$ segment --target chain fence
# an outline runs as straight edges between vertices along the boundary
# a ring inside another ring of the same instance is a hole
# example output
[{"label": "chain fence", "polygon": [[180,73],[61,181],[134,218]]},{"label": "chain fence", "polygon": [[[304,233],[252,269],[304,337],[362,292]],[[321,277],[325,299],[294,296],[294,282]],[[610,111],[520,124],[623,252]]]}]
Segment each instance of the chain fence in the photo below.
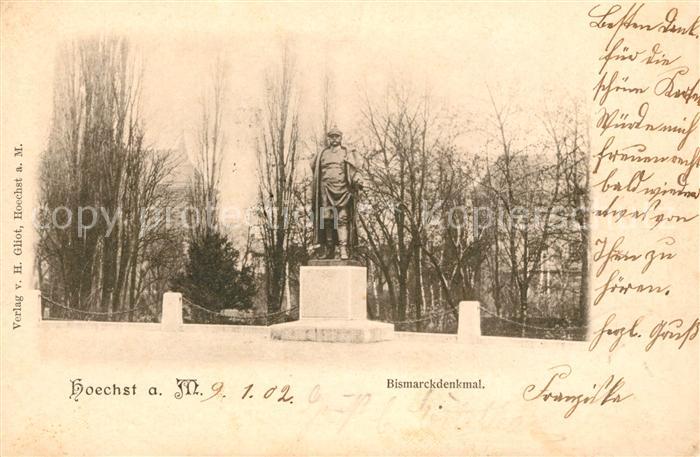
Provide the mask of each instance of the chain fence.
[{"label": "chain fence", "polygon": [[[565,319],[529,317],[523,321],[511,319],[500,315],[479,304],[482,335],[487,336],[503,336],[574,340],[585,340],[587,332],[587,325],[572,325]],[[398,331],[426,331],[432,333],[457,333],[458,313],[456,307],[434,311],[418,318],[398,320],[385,320],[395,325]],[[555,322],[547,326],[532,324],[541,321]],[[428,323],[427,327],[414,325]],[[447,318],[447,322],[439,320]]]},{"label": "chain fence", "polygon": [[255,325],[271,325],[290,321],[298,318],[298,306],[293,306],[286,310],[282,310],[270,313],[260,314],[256,314],[249,316],[227,316],[197,304],[187,297],[183,295],[183,310],[188,309],[188,313],[183,312],[183,322],[188,323],[222,324]]},{"label": "chain fence", "polygon": [[147,305],[141,305],[133,306],[123,310],[115,311],[95,311],[78,309],[66,305],[56,300],[41,294],[42,308],[42,318],[45,320],[83,320],[106,321],[119,321],[124,316],[134,313],[143,314]]},{"label": "chain fence", "polygon": [[[587,325],[569,325],[566,319],[548,319],[557,323],[549,326],[535,325],[542,318],[528,318],[523,321],[511,319],[500,315],[479,304],[481,315],[482,336],[505,336],[576,340],[585,340],[587,329]],[[228,316],[199,305],[183,295],[183,323],[243,325],[257,325],[266,326],[298,319],[298,304],[285,310],[262,314],[255,314],[248,316]],[[120,311],[92,311],[73,308],[42,294],[41,298],[44,319],[57,320],[88,320],[117,321],[130,313],[142,313],[145,306],[134,306]],[[418,318],[397,320],[384,320],[395,325],[398,331],[426,331],[432,333],[456,333],[458,321],[458,311],[454,308],[434,311]],[[427,327],[418,324],[429,323]]]},{"label": "chain fence", "polygon": [[[485,336],[502,336],[523,337],[541,339],[552,339],[582,341],[586,339],[588,329],[587,325],[571,325],[567,319],[563,319],[528,317],[523,320],[515,320],[504,317],[497,314],[485,307],[479,305],[481,313],[481,333]],[[550,322],[555,324],[546,326],[536,325],[532,322],[541,322],[539,321]],[[487,319],[484,314],[490,316]]]}]

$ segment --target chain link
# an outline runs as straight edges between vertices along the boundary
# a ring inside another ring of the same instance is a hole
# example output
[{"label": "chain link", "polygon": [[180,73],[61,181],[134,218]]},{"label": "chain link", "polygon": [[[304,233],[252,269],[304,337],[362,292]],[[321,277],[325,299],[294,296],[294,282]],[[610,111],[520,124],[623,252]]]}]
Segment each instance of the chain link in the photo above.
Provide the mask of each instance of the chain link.
[{"label": "chain link", "polygon": [[252,321],[262,319],[266,319],[271,317],[289,313],[299,308],[295,306],[287,310],[281,310],[276,312],[258,315],[247,317],[244,316],[240,317],[235,317],[222,315],[221,313],[210,310],[195,303],[183,295],[183,303],[187,305],[198,309],[215,316],[225,318],[247,321]]},{"label": "chain link", "polygon": [[392,322],[395,324],[405,324],[416,323],[425,321],[430,320],[436,317],[441,317],[448,314],[453,314],[454,311],[451,309],[443,310],[434,312],[428,315],[421,318],[413,319],[398,321]]},{"label": "chain link", "polygon": [[562,330],[577,330],[586,329],[586,326],[578,326],[556,327],[541,327],[535,326],[512,320],[499,316],[486,308],[480,305],[479,306],[480,310],[481,310],[492,316],[509,323],[518,325],[523,327],[532,329],[545,331]]},{"label": "chain link", "polygon": [[141,307],[136,306],[129,309],[115,312],[107,312],[91,311],[75,309],[68,306],[55,301],[41,294],[41,299],[46,301],[50,303],[50,305],[69,311],[93,316],[106,316],[108,317],[126,314],[137,310]]}]

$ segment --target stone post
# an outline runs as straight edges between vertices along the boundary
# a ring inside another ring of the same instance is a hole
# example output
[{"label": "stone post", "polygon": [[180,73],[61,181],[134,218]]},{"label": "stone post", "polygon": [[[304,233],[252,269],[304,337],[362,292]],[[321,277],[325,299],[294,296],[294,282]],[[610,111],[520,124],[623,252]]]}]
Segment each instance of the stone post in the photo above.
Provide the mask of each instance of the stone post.
[{"label": "stone post", "polygon": [[461,301],[459,305],[458,334],[458,342],[478,342],[481,336],[480,319],[480,303],[477,301]]},{"label": "stone post", "polygon": [[163,296],[161,324],[164,331],[178,331],[182,330],[183,321],[182,314],[182,296],[180,293],[172,292],[166,292]]}]

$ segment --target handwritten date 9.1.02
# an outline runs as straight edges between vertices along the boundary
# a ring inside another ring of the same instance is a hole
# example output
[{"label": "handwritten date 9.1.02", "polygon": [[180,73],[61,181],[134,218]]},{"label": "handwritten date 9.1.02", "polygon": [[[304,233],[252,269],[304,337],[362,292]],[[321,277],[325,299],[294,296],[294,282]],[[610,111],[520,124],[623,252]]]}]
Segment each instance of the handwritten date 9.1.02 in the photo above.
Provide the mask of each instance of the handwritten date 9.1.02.
[{"label": "handwritten date 9.1.02", "polygon": [[[252,383],[237,391],[234,390],[233,398],[237,397],[241,400],[251,400],[257,397],[266,400],[292,404],[294,398],[290,391],[290,386],[286,385],[280,386],[274,385],[259,387]],[[223,399],[227,397],[224,391],[224,382],[218,381],[213,383],[208,391],[200,391],[200,384],[197,379],[184,379],[176,378],[177,390],[173,396],[177,399],[182,399],[188,397],[203,397],[200,402],[208,401],[216,398]]]}]

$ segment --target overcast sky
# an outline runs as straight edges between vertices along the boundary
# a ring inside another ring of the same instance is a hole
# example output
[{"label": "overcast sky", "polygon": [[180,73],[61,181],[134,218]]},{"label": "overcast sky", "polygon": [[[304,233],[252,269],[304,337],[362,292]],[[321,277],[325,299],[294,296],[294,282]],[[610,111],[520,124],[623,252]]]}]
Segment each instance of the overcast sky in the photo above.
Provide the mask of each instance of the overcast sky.
[{"label": "overcast sky", "polygon": [[[198,98],[218,52],[229,65],[230,76],[225,133],[228,139],[227,162],[224,171],[224,204],[246,205],[253,198],[254,144],[255,127],[250,125],[254,110],[261,105],[265,70],[278,61],[283,42],[287,41],[296,56],[297,81],[300,92],[302,135],[309,135],[321,118],[321,88],[326,71],[334,78],[335,121],[351,140],[360,117],[361,91],[367,89],[370,94],[380,94],[389,80],[409,81],[419,92],[428,87],[436,104],[463,114],[465,121],[478,124],[488,109],[487,83],[498,98],[524,109],[512,122],[521,126],[534,122],[532,114],[548,96],[581,96],[591,83],[593,57],[587,30],[587,5],[542,3],[510,4],[356,4],[344,3],[333,6],[268,4],[78,4],[53,3],[50,9],[23,5],[15,16],[32,22],[35,35],[16,51],[28,56],[27,77],[34,85],[35,100],[46,100],[36,107],[36,134],[44,145],[49,128],[53,56],[60,40],[104,31],[128,35],[145,61],[143,106],[149,141],[158,148],[177,147],[182,138],[189,150],[193,148],[192,136],[199,111]],[[472,132],[463,136],[461,142],[476,149],[483,139]],[[231,173],[235,159],[238,171]]]}]

